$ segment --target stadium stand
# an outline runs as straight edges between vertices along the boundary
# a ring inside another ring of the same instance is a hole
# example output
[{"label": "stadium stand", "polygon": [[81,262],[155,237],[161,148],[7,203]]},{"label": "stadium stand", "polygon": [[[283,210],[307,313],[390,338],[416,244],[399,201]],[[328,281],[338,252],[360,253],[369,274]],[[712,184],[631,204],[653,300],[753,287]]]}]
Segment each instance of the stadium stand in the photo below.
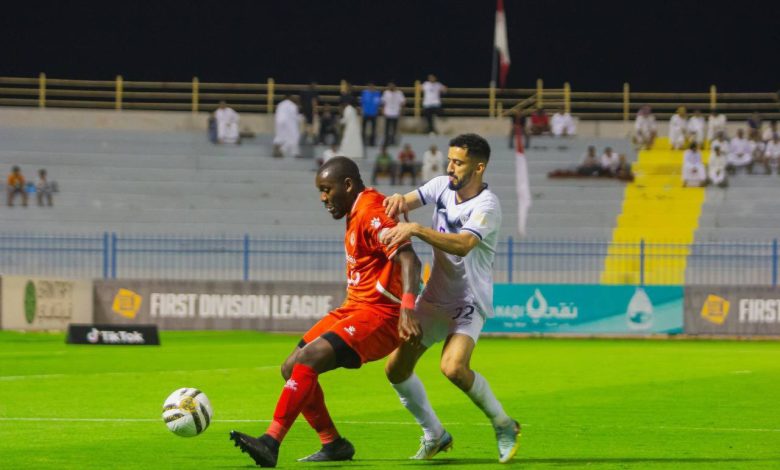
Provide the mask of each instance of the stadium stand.
[{"label": "stadium stand", "polygon": [[[42,233],[94,233],[108,231],[123,233],[244,234],[275,236],[297,234],[341,236],[344,227],[331,221],[327,213],[318,205],[313,181],[315,164],[309,159],[271,159],[271,136],[261,135],[239,147],[220,147],[209,144],[204,135],[186,132],[168,133],[104,130],[1,129],[0,165],[20,164],[28,173],[45,166],[61,188],[54,209],[3,209],[6,229]],[[622,182],[583,179],[567,180],[548,180],[547,173],[556,168],[576,165],[588,145],[611,146],[620,152],[631,154],[628,143],[615,139],[590,139],[578,138],[563,140],[536,138],[528,152],[530,181],[534,202],[529,214],[528,237],[552,239],[608,239],[620,207],[624,186]],[[506,138],[492,138],[490,142],[494,151],[486,179],[502,201],[504,214],[502,237],[516,235],[517,211],[515,191],[513,151],[506,148]],[[431,144],[431,137],[405,135],[404,140],[421,152]],[[373,151],[359,163],[367,180],[373,163]],[[411,186],[391,186],[381,183],[377,188],[386,193],[411,190]],[[418,210],[415,220],[427,224],[429,213]],[[445,149],[448,137],[435,137],[435,142]]]}]

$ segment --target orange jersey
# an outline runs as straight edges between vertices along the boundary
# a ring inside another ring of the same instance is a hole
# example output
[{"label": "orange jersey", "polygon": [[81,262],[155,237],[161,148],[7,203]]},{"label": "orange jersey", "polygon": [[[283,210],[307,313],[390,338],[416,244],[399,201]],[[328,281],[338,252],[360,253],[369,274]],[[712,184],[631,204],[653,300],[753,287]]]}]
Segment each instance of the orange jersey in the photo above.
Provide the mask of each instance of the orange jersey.
[{"label": "orange jersey", "polygon": [[345,240],[347,291],[346,303],[354,302],[378,305],[399,305],[403,290],[400,265],[392,259],[401,247],[408,246],[412,242],[408,242],[389,248],[379,242],[379,235],[384,229],[396,226],[396,221],[386,215],[382,202],[386,197],[372,188],[368,188],[359,194],[348,216]]}]

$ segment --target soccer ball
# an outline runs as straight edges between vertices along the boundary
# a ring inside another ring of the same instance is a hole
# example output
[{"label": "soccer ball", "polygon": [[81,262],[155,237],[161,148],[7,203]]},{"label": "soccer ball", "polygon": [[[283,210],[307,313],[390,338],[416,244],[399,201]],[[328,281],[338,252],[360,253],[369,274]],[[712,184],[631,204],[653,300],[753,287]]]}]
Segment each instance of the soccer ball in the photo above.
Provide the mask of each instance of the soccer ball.
[{"label": "soccer ball", "polygon": [[213,410],[209,400],[205,394],[196,388],[180,388],[169,395],[164,402],[162,417],[167,427],[176,435],[184,437],[190,437],[198,435],[207,429],[213,417]]}]

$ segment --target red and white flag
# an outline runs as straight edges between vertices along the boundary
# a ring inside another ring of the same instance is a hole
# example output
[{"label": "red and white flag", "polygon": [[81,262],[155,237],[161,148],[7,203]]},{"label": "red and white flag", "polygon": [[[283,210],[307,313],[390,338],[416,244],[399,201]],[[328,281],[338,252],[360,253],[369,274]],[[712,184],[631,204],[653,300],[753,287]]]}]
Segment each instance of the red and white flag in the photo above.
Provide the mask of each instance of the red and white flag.
[{"label": "red and white flag", "polygon": [[508,45],[506,22],[503,0],[497,0],[497,5],[494,36],[494,46],[499,56],[499,84],[501,88],[504,88],[510,64],[510,59]]},{"label": "red and white flag", "polygon": [[527,160],[524,152],[522,124],[515,124],[516,160],[516,190],[518,202],[518,233],[525,236],[527,215],[531,205],[531,195],[528,175]]}]

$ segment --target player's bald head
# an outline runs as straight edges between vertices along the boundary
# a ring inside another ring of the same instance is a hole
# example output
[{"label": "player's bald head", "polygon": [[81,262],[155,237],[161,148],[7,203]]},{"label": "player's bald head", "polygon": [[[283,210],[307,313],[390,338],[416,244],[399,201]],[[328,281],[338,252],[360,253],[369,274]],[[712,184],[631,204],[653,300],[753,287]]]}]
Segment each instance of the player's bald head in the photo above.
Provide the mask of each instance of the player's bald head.
[{"label": "player's bald head", "polygon": [[318,178],[340,183],[342,183],[348,178],[352,180],[355,185],[359,186],[363,185],[362,179],[357,164],[352,160],[346,157],[338,156],[330,159],[322,165],[318,172]]}]

